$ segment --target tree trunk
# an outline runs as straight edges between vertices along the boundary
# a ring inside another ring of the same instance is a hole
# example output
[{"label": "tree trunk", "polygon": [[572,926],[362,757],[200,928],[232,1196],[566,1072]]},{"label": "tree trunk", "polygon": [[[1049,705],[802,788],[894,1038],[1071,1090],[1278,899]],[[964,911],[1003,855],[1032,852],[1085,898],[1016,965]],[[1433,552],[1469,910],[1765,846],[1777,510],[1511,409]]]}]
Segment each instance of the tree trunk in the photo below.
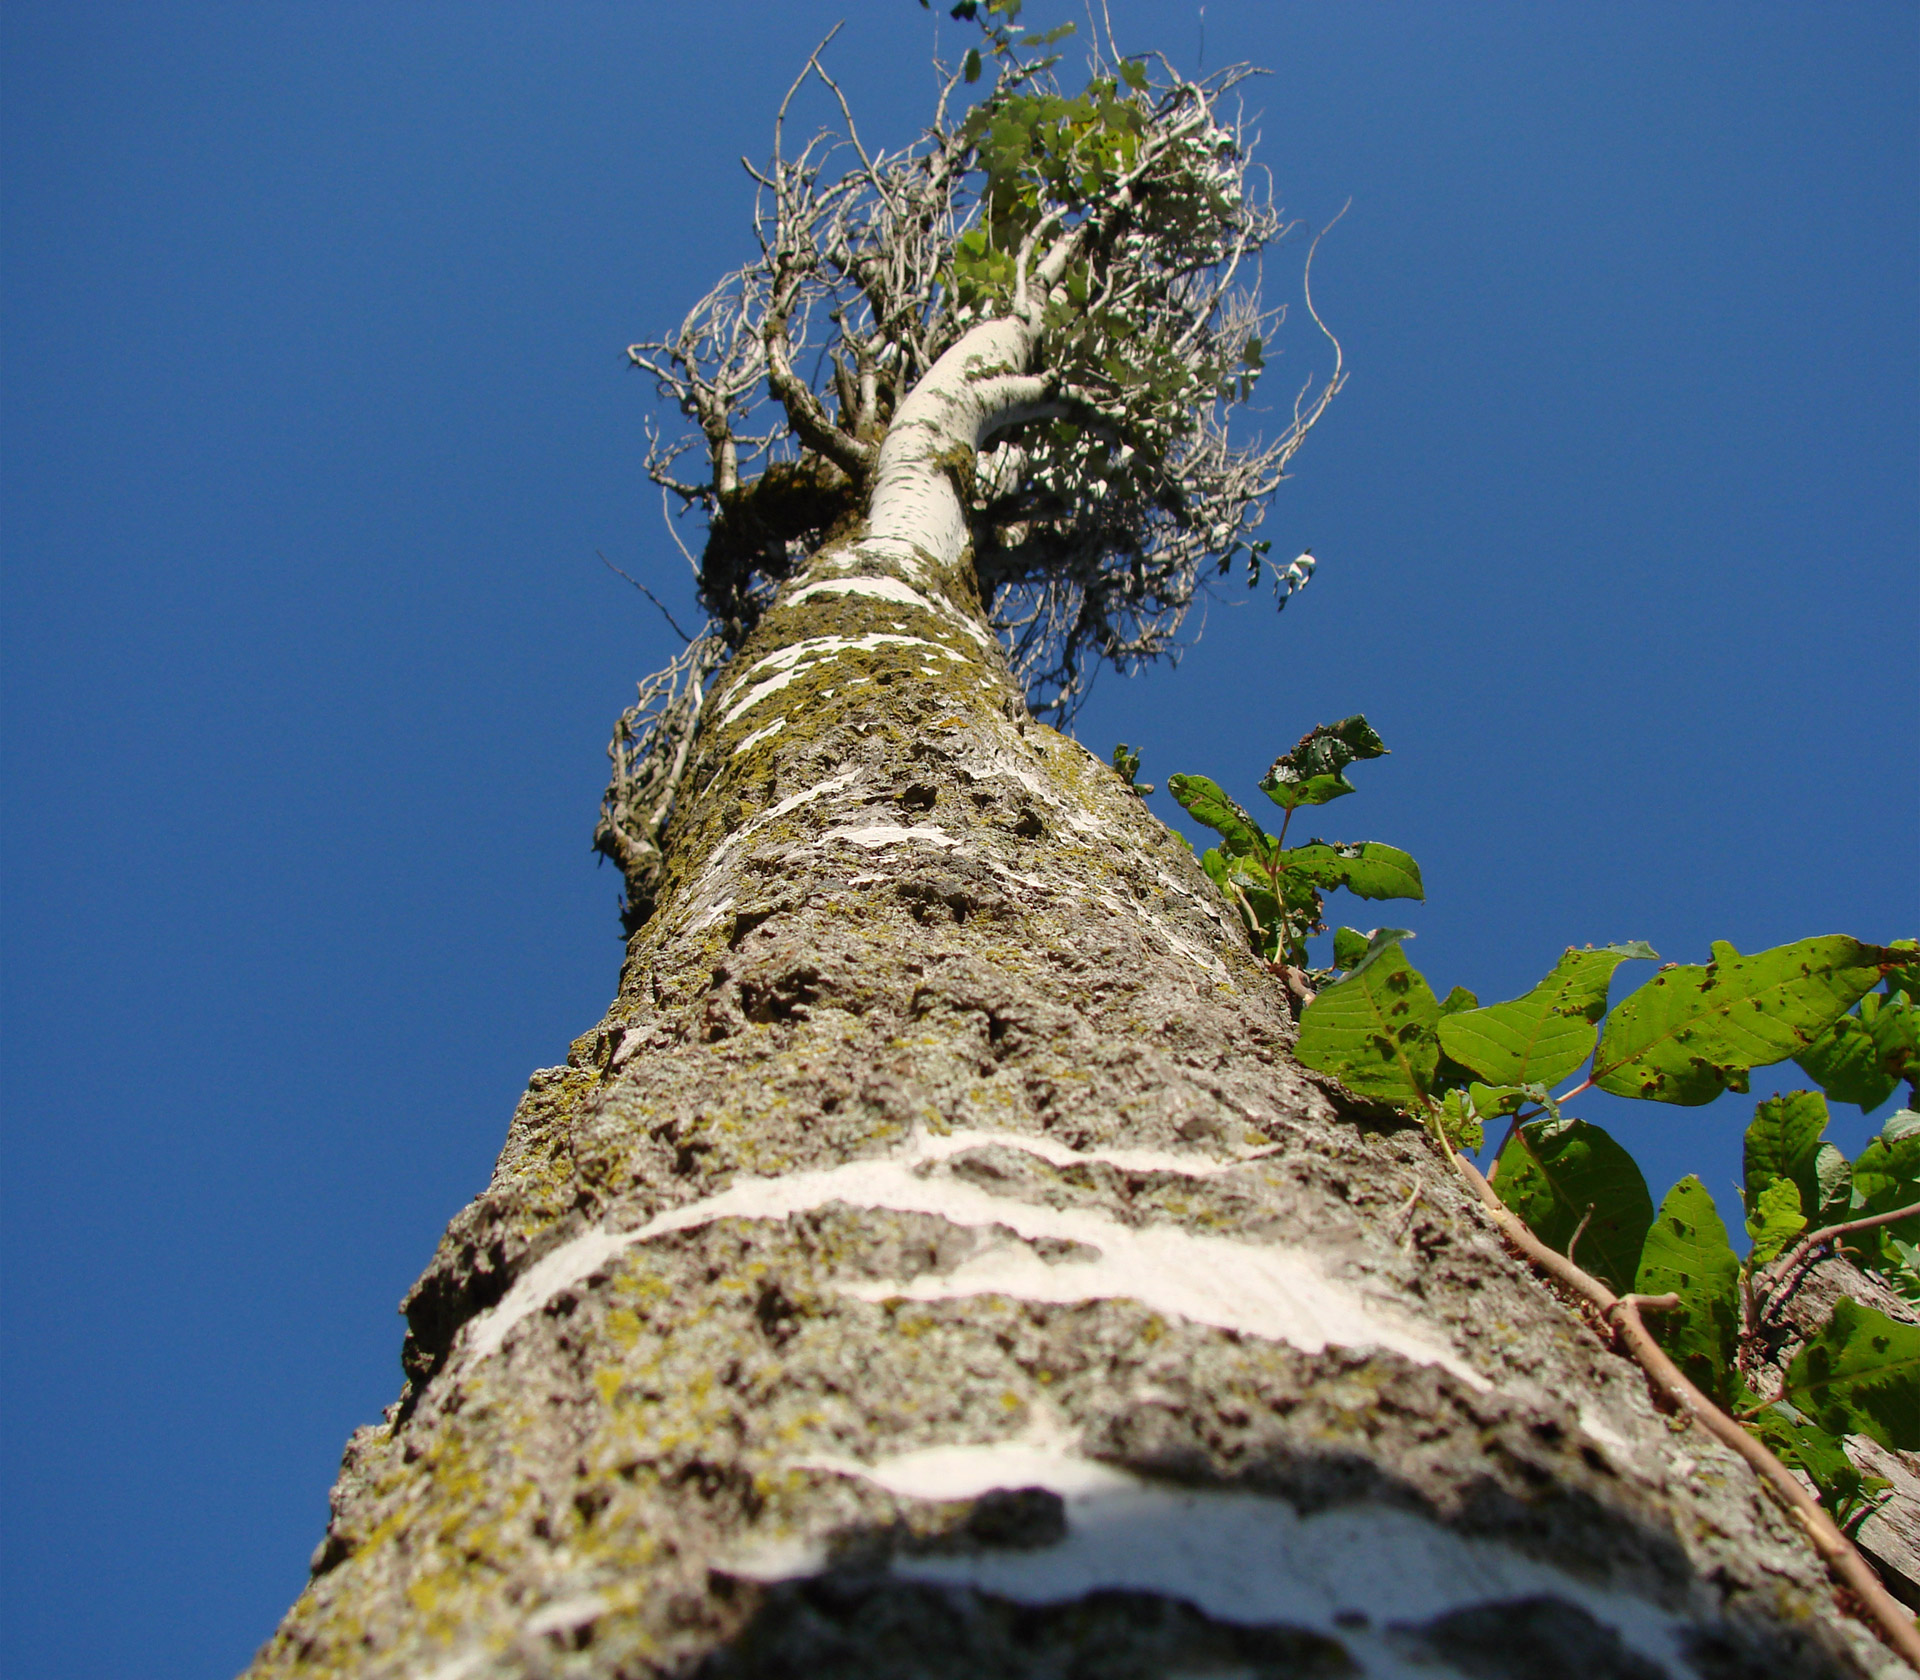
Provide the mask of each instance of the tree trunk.
[{"label": "tree trunk", "polygon": [[1102,763],[1026,715],[976,598],[969,560],[885,533],[830,545],[783,590],[709,702],[655,915],[633,938],[608,1017],[529,1084],[488,1191],[457,1218],[409,1300],[405,1398],[350,1441],[311,1583],[250,1672],[262,1677],[1174,1675],[1771,1676],[1902,1672],[1880,1645],[1838,1612],[1817,1560],[1733,1456],[1655,1415],[1640,1377],[1506,1251],[1419,1131],[1346,1104],[1290,1062],[1288,1006],[1187,850]]}]

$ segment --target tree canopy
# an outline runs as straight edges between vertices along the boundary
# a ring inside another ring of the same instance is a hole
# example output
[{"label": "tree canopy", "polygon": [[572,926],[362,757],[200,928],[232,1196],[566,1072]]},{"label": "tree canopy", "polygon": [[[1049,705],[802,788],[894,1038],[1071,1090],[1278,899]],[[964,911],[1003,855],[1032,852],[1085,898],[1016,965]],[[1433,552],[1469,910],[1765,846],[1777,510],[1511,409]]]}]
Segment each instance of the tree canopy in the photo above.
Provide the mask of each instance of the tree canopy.
[{"label": "tree canopy", "polygon": [[[1305,380],[1276,436],[1245,435],[1230,422],[1251,401],[1283,310],[1261,304],[1260,252],[1288,230],[1233,95],[1252,72],[1242,65],[1190,81],[1159,57],[1123,58],[1094,42],[1084,87],[1064,92],[1051,48],[1073,28],[1023,36],[1002,5],[980,49],[949,69],[927,133],[899,151],[870,149],[817,49],[782,103],[771,161],[755,168],[757,258],[719,280],[670,335],[629,348],[686,422],[677,435],[654,435],[646,469],[680,511],[706,516],[699,593],[722,640],[736,646],[775,584],[831,532],[863,517],[884,464],[885,441],[909,396],[948,351],[992,324],[1018,324],[1029,360],[996,395],[978,458],[948,462],[964,501],[980,586],[1035,710],[1069,716],[1102,662],[1126,668],[1169,652],[1203,578],[1244,563],[1251,583],[1270,573],[1282,601],[1296,581],[1266,565],[1257,532],[1265,500],[1344,378],[1335,341],[1331,374]],[[794,148],[788,137],[792,105],[809,80],[829,92],[841,121]]]}]

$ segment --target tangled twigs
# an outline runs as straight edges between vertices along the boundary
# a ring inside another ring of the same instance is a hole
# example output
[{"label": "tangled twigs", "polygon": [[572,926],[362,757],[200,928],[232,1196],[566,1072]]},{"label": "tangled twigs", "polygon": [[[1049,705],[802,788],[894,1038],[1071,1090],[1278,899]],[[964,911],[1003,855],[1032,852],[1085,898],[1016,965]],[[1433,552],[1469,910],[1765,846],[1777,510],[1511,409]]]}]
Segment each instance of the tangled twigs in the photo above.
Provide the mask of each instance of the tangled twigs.
[{"label": "tangled twigs", "polygon": [[[1657,1391],[1715,1439],[1743,1458],[1777,1499],[1793,1514],[1834,1577],[1853,1593],[1886,1643],[1920,1672],[1920,1631],[1912,1614],[1889,1593],[1878,1576],[1817,1501],[1770,1450],[1692,1384],[1656,1342],[1641,1316],[1643,1310],[1666,1310],[1678,1305],[1678,1297],[1617,1296],[1605,1285],[1540,1240],[1505,1204],[1470,1160],[1450,1149],[1449,1156],[1503,1235],[1536,1266],[1595,1307],[1628,1354],[1639,1364]],[[1835,1227],[1806,1240],[1809,1245],[1847,1228]],[[1916,1207],[1888,1217],[1904,1217],[1920,1210]]]}]

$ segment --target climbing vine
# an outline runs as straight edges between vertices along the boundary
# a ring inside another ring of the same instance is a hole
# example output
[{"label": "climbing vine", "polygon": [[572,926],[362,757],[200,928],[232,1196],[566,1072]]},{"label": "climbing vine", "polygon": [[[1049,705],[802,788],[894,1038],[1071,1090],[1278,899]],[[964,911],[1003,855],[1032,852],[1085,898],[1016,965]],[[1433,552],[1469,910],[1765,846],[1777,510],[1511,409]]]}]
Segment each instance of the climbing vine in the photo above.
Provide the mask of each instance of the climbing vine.
[{"label": "climbing vine", "polygon": [[[1640,986],[1609,1002],[1618,969],[1659,956],[1642,941],[1566,950],[1540,982],[1522,996],[1486,1006],[1462,986],[1440,996],[1404,954],[1405,928],[1334,929],[1331,966],[1310,970],[1304,941],[1327,931],[1322,893],[1338,887],[1364,899],[1423,899],[1418,864],[1381,842],[1285,844],[1296,812],[1354,792],[1344,770],[1388,750],[1363,716],[1313,729],[1259,784],[1284,816],[1274,837],[1209,778],[1174,774],[1168,791],[1221,839],[1200,861],[1301,1003],[1296,1059],[1364,1098],[1416,1118],[1526,1255],[1586,1302],[1665,1396],[1743,1454],[1802,1518],[1816,1544],[1910,1661],[1920,1649],[1912,1616],[1888,1596],[1848,1542],[1891,1485],[1857,1468],[1844,1443],[1862,1435],[1889,1450],[1920,1451],[1920,1328],[1844,1295],[1817,1324],[1788,1311],[1818,1258],[1841,1253],[1920,1309],[1920,942],[1820,936],[1746,955],[1721,940],[1705,965],[1665,963]],[[1748,1089],[1751,1070],[1792,1060],[1814,1085],[1758,1102],[1745,1132],[1741,1214],[1751,1247],[1740,1257],[1706,1184],[1689,1174],[1655,1205],[1639,1164],[1609,1132],[1566,1111],[1586,1091],[1685,1107]],[[1875,1109],[1906,1081],[1910,1099],[1852,1161],[1825,1137],[1831,1101]],[[1498,1122],[1505,1125],[1488,1177],[1470,1161]],[[1121,748],[1114,761],[1133,784],[1139,756]],[[1818,1492],[1813,1504],[1784,1463]]]}]

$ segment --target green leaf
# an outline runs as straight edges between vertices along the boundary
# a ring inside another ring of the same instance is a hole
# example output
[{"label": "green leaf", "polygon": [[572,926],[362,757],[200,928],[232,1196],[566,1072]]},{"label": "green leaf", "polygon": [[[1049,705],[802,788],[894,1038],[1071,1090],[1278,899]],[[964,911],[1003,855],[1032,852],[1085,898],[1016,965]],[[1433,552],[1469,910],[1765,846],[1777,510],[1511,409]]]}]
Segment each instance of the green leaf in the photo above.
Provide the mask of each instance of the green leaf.
[{"label": "green leaf", "polygon": [[1455,985],[1440,1002],[1440,1009],[1443,1017],[1479,1007],[1479,1000],[1473,992],[1463,986]]},{"label": "green leaf", "polygon": [[1319,992],[1302,1014],[1295,1056],[1303,1065],[1334,1076],[1355,1091],[1411,1110],[1419,1108],[1432,1083],[1439,1053],[1434,1031],[1439,1006],[1424,978],[1409,965],[1399,944],[1405,930],[1378,930],[1368,950],[1345,979]]},{"label": "green leaf", "polygon": [[1454,1148],[1476,1153],[1484,1147],[1485,1137],[1481,1118],[1467,1094],[1457,1089],[1448,1091],[1442,1100],[1439,1113],[1439,1124],[1443,1135]]},{"label": "green leaf", "polygon": [[1753,1267],[1763,1266],[1779,1256],[1807,1227],[1807,1219],[1803,1213],[1800,1191],[1792,1180],[1782,1176],[1765,1184],[1747,1221],[1747,1231],[1753,1243],[1749,1263]]},{"label": "green leaf", "polygon": [[1553,1083],[1579,1067],[1592,1052],[1613,972],[1625,959],[1656,955],[1641,942],[1592,949],[1567,949],[1547,978],[1521,998],[1448,1016],[1439,1030],[1445,1054],[1491,1081],[1504,1084]]},{"label": "green leaf", "polygon": [[[1852,1165],[1851,1188],[1850,1218],[1886,1213],[1920,1202],[1920,1114],[1903,1109],[1892,1116]],[[1873,1255],[1881,1270],[1891,1271],[1903,1263],[1895,1243],[1920,1244],[1920,1215],[1888,1226],[1870,1229],[1849,1240]]]},{"label": "green leaf", "polygon": [[1794,1059],[1835,1101],[1858,1105],[1864,1113],[1884,1101],[1915,1060],[1912,1044],[1918,1012],[1902,999],[1889,1000],[1872,993],[1860,1000],[1856,1013],[1844,1015]]},{"label": "green leaf", "polygon": [[1652,1201],[1641,1171],[1626,1150],[1601,1128],[1576,1120],[1534,1122],[1521,1128],[1499,1157],[1493,1182],[1497,1193],[1544,1243],[1564,1254],[1579,1231],[1573,1259],[1617,1291],[1630,1288],[1654,1214]]},{"label": "green leaf", "polygon": [[1823,1202],[1816,1166],[1823,1136],[1829,1117],[1824,1099],[1816,1092],[1799,1091],[1782,1094],[1758,1103],[1745,1135],[1743,1154],[1743,1197],[1749,1221],[1755,1216],[1762,1195],[1772,1183],[1784,1180],[1796,1186],[1798,1208],[1816,1213]]},{"label": "green leaf", "polygon": [[1315,839],[1306,845],[1277,853],[1276,866],[1323,887],[1341,887],[1364,899],[1424,899],[1424,892],[1418,865],[1406,851],[1378,842],[1365,842],[1354,845],[1335,844]]},{"label": "green leaf", "polygon": [[1144,798],[1154,792],[1153,785],[1139,782],[1138,775],[1141,759],[1140,753],[1125,743],[1115,745],[1112,756],[1112,767],[1134,793]]},{"label": "green leaf", "polygon": [[981,72],[981,59],[978,49],[969,49],[964,60],[963,72],[965,83],[972,84],[978,82]]},{"label": "green leaf", "polygon": [[1468,1095],[1476,1112],[1487,1120],[1514,1114],[1529,1102],[1539,1100],[1538,1095],[1544,1088],[1539,1086],[1492,1086],[1478,1082],[1470,1082],[1467,1088]]},{"label": "green leaf", "polygon": [[[1851,1206],[1852,1186],[1852,1165],[1834,1144],[1823,1141],[1815,1157],[1813,1194],[1815,1198],[1815,1210],[1812,1216],[1821,1225],[1837,1222],[1845,1217]],[[1803,1207],[1807,1205],[1806,1193],[1803,1187]]]},{"label": "green leaf", "polygon": [[1689,1175],[1669,1190],[1643,1245],[1633,1289],[1647,1295],[1678,1294],[1682,1304],[1680,1310],[1645,1315],[1656,1338],[1694,1384],[1723,1407],[1729,1398],[1737,1339],[1739,1258],[1734,1254],[1712,1198],[1697,1177]]},{"label": "green leaf", "polygon": [[1765,1406],[1745,1427],[1764,1441],[1783,1462],[1804,1472],[1814,1484],[1823,1504],[1845,1526],[1863,1497],[1874,1491],[1869,1485],[1881,1479],[1864,1477],[1846,1456],[1841,1440],[1826,1432],[1784,1402]]},{"label": "green leaf", "polygon": [[1782,1397],[1832,1435],[1864,1433],[1891,1450],[1920,1450],[1920,1327],[1899,1323],[1877,1310],[1842,1295],[1826,1325],[1797,1354],[1786,1372]]},{"label": "green leaf", "polygon": [[1621,1002],[1608,1018],[1594,1059],[1593,1084],[1613,1094],[1691,1106],[1710,1102],[1724,1090],[1745,1091],[1749,1069],[1792,1057],[1820,1035],[1899,961],[1898,954],[1842,936],[1823,936],[1742,957],[1720,942],[1713,964],[1667,968]]},{"label": "green leaf", "polygon": [[1145,91],[1148,85],[1147,73],[1143,65],[1136,60],[1123,60],[1119,66],[1119,74],[1129,88],[1137,92]]},{"label": "green leaf", "polygon": [[1228,853],[1235,856],[1261,856],[1264,852],[1265,833],[1237,803],[1208,777],[1176,774],[1168,778],[1168,791],[1196,819],[1221,835]]},{"label": "green leaf", "polygon": [[1889,1237],[1884,1240],[1892,1256],[1886,1271],[1887,1281],[1909,1305],[1920,1311],[1920,1245],[1910,1244],[1896,1237]]},{"label": "green leaf", "polygon": [[1310,804],[1321,804],[1354,791],[1342,773],[1348,763],[1385,755],[1388,750],[1362,714],[1328,725],[1319,725],[1302,737],[1291,752],[1275,760],[1260,786],[1276,804],[1287,810]]},{"label": "green leaf", "polygon": [[1341,927],[1334,932],[1334,966],[1338,969],[1351,969],[1365,954],[1368,947],[1369,936],[1351,928]]}]

